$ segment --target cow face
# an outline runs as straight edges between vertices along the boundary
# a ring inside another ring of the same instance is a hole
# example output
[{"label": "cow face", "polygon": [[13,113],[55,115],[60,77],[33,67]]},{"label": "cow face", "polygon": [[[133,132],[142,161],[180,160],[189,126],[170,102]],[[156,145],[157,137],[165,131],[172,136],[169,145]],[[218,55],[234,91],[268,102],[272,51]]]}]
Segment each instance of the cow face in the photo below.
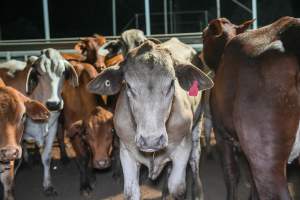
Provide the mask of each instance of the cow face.
[{"label": "cow face", "polygon": [[106,43],[105,37],[96,34],[92,37],[81,38],[79,44],[78,42],[75,46],[75,50],[77,50],[81,53],[85,55],[86,55],[86,61],[91,64],[94,65],[98,72],[104,69],[105,67],[104,58],[100,55],[98,55],[98,51],[101,46]]},{"label": "cow face", "polygon": [[218,19],[212,20],[209,24],[203,31],[203,53],[206,64],[213,69],[215,70],[218,65],[225,46],[231,39],[237,35],[246,31],[253,22],[255,20],[251,20],[247,21],[240,25],[236,25],[231,23],[228,19],[224,18],[220,18]]},{"label": "cow face", "polygon": [[112,143],[113,145],[113,133],[114,135],[113,120],[112,121],[113,116],[112,113],[100,107],[96,107],[95,109],[86,119],[78,121],[73,124],[68,132],[68,136],[72,138],[77,135],[81,137],[90,150],[92,154],[92,159],[93,167],[99,169],[103,169],[107,168],[111,166],[111,156],[113,148]]},{"label": "cow face", "polygon": [[30,98],[26,97],[16,90],[10,87],[0,86],[0,130],[1,128],[0,137],[0,162],[7,162],[11,160],[17,159],[21,157],[22,149],[21,151],[20,143],[23,131],[24,123],[27,116],[33,120],[44,121],[48,119],[50,115],[49,111],[40,103],[36,101],[31,100]]},{"label": "cow face", "polygon": [[61,95],[63,83],[65,79],[68,79],[73,87],[78,86],[78,78],[76,72],[71,64],[62,57],[59,52],[53,49],[46,49],[42,51],[42,52],[40,57],[35,61],[33,65],[30,69],[27,76],[26,87],[26,92],[31,95],[31,97],[41,102],[46,105],[49,110],[61,110],[63,107],[63,101]]},{"label": "cow face", "polygon": [[171,112],[173,98],[176,90],[181,88],[188,91],[194,81],[201,85],[201,90],[211,88],[213,84],[211,80],[200,70],[190,64],[178,64],[172,57],[168,50],[161,48],[153,43],[148,41],[141,46],[130,52],[126,60],[121,67],[111,67],[107,69],[99,75],[94,80],[89,83],[88,88],[90,91],[98,94],[114,94],[120,90],[123,82],[125,83],[124,92],[129,103],[128,106],[131,112],[134,122],[136,130],[135,141],[137,146],[141,151],[148,152],[154,152],[165,148],[168,144],[168,137],[166,128],[166,124]]}]

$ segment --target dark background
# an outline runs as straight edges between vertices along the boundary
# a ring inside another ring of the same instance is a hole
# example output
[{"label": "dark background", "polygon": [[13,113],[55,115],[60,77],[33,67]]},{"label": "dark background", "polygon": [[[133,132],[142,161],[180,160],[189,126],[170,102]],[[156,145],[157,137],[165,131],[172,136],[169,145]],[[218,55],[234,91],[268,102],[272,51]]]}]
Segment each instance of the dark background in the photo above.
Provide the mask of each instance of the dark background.
[{"label": "dark background", "polygon": [[[112,25],[111,0],[49,0],[49,10],[51,38],[72,37],[88,36],[97,33],[105,35],[112,35]],[[44,37],[43,24],[42,0],[0,0],[0,39],[6,40],[11,39],[31,39]],[[258,25],[260,26],[268,24],[282,16],[288,16],[300,17],[300,0],[258,0]],[[126,29],[135,27],[135,14],[144,12],[144,0],[116,0],[117,4],[117,33],[119,34]],[[201,31],[206,25],[203,13],[197,13],[195,14],[187,14],[175,15],[173,19],[175,23],[173,28],[173,32],[192,32]],[[173,12],[184,11],[189,11],[208,10],[208,20],[212,19],[216,17],[216,9],[215,0],[173,0]],[[221,15],[228,18],[235,23],[240,23],[247,19],[251,19],[251,15],[240,8],[230,0],[221,0]],[[151,15],[151,26],[153,34],[164,33],[163,19],[163,15]],[[163,0],[150,0],[150,9],[152,14],[155,12],[163,12]],[[144,30],[144,15],[139,16],[139,28]],[[247,5],[251,8],[251,0],[239,0],[243,3]]]}]

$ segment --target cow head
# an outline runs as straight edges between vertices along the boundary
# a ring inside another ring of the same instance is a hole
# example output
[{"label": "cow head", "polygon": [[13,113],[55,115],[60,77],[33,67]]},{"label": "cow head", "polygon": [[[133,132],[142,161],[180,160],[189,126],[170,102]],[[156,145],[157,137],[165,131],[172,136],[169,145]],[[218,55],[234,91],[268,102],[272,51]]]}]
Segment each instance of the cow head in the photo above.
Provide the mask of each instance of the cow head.
[{"label": "cow head", "polygon": [[50,115],[49,111],[42,104],[27,97],[22,94],[13,88],[4,86],[4,84],[0,84],[0,130],[1,128],[0,137],[0,162],[7,162],[11,160],[18,159],[21,157],[22,151],[20,144],[21,138],[23,133],[24,123],[27,116],[33,120],[44,121],[48,119]]},{"label": "cow head", "polygon": [[131,111],[132,117],[136,126],[136,134],[135,139],[137,147],[142,151],[147,152],[152,152],[157,151],[166,147],[168,143],[168,137],[166,128],[166,124],[171,112],[173,98],[176,90],[188,90],[196,80],[201,90],[210,89],[213,85],[211,79],[206,76],[203,72],[191,64],[187,63],[180,63],[175,60],[167,49],[162,48],[152,42],[148,41],[143,44],[129,53],[126,61],[119,66],[111,67],[105,70],[89,83],[88,88],[91,92],[106,95],[110,95],[119,92],[122,87],[122,83],[125,83],[124,92],[128,99],[129,104],[128,106]]},{"label": "cow head", "polygon": [[112,113],[100,107],[96,107],[92,112],[86,119],[75,122],[68,131],[68,136],[73,139],[75,136],[79,136],[89,148],[92,154],[92,161],[94,168],[100,169],[104,169],[110,167],[111,163],[111,156],[113,148],[112,144],[114,131],[113,126],[113,117]]},{"label": "cow head", "polygon": [[103,45],[98,51],[98,55],[102,57],[106,60],[105,61],[106,66],[110,66],[118,64],[124,60],[124,59],[131,50],[137,47],[142,44],[146,41],[148,40],[152,41],[157,44],[162,43],[158,40],[153,38],[146,38],[143,31],[136,29],[129,29],[131,30],[124,31],[119,39],[110,41]]},{"label": "cow head", "polygon": [[219,19],[212,20],[209,24],[203,31],[203,52],[205,63],[210,67],[215,70],[218,67],[224,48],[229,41],[234,37],[239,34],[245,32],[254,21],[255,20],[250,20],[245,22],[240,25],[236,25],[231,23],[228,19],[224,18],[217,18]]},{"label": "cow head", "polygon": [[86,62],[87,62],[95,66],[98,71],[101,71],[105,66],[104,59],[97,53],[99,49],[102,45],[106,43],[106,41],[105,37],[96,34],[92,37],[81,38],[80,41],[76,44],[74,48],[81,53],[85,55],[86,55]]},{"label": "cow head", "polygon": [[41,102],[46,105],[49,110],[61,110],[63,107],[63,101],[61,95],[63,83],[67,78],[74,87],[78,86],[78,78],[76,72],[71,64],[64,59],[57,50],[51,49],[46,49],[41,52],[41,56],[34,62],[29,71],[27,76],[26,87],[26,92],[33,98]]}]

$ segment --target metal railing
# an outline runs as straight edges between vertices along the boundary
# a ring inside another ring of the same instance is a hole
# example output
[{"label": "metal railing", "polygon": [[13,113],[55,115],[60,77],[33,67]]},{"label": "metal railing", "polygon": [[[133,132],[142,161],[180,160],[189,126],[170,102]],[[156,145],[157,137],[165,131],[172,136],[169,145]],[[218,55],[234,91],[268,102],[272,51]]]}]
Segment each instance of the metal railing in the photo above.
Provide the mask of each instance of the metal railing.
[{"label": "metal railing", "polygon": [[[0,59],[9,59],[17,57],[26,59],[27,56],[34,55],[39,55],[41,50],[47,48],[54,48],[59,50],[63,52],[68,52],[70,53],[75,52],[74,47],[77,42],[81,39],[77,37],[75,38],[63,38],[46,40],[44,39],[22,40],[4,40],[0,41]],[[159,34],[152,35],[148,37],[157,39],[163,42],[173,37],[177,38],[181,41],[192,46],[193,48],[198,49],[202,49],[202,32],[197,32],[193,33]],[[106,38],[109,42],[109,40],[113,40],[119,38],[119,36],[107,36]]]}]

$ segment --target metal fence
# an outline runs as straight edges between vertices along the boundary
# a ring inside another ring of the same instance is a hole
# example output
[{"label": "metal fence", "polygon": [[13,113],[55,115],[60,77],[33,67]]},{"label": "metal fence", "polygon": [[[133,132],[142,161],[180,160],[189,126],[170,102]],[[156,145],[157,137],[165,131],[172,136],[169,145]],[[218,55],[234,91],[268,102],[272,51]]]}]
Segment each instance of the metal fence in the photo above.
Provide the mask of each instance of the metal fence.
[{"label": "metal fence", "polygon": [[[54,48],[59,50],[63,52],[67,52],[71,53],[74,52],[74,45],[78,42],[80,38],[62,38],[58,39],[53,39],[47,40],[43,39],[27,40],[4,40],[0,41],[0,60],[6,59],[7,60],[13,58],[22,59],[26,60],[27,56],[34,55],[39,55],[41,50],[47,48]],[[163,42],[173,37],[177,38],[181,41],[192,46],[194,48],[198,50],[202,49],[202,32],[196,32],[194,33],[168,34],[162,34],[152,35],[149,37],[155,38]],[[113,40],[118,38],[118,36],[109,36],[105,38],[109,41],[109,40]]]}]

